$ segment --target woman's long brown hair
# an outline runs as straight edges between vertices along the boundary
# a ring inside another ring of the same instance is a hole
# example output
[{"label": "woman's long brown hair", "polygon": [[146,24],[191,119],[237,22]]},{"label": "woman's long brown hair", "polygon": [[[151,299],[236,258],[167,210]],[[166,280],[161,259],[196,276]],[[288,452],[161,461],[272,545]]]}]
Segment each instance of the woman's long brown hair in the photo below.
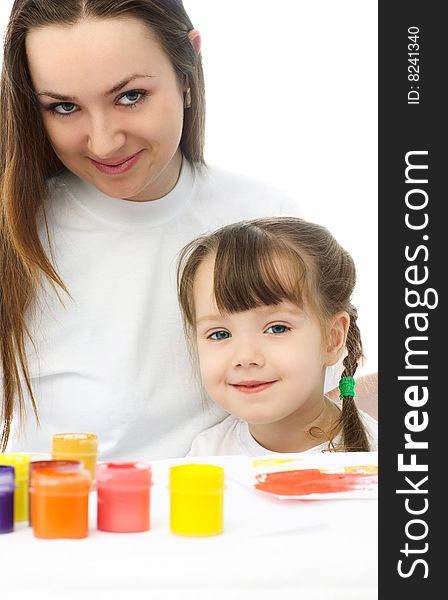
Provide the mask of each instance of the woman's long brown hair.
[{"label": "woman's long brown hair", "polygon": [[17,412],[22,419],[25,411],[24,393],[26,389],[37,419],[38,412],[32,388],[25,349],[30,333],[27,328],[27,314],[34,306],[37,292],[44,279],[48,280],[55,293],[68,292],[46,253],[38,233],[37,218],[40,214],[45,224],[45,200],[49,179],[64,169],[47,138],[29,74],[25,45],[27,32],[31,29],[55,24],[72,25],[84,18],[98,19],[131,17],[140,19],[150,28],[169,57],[180,83],[184,83],[187,77],[191,93],[191,107],[185,110],[180,146],[184,156],[194,163],[203,164],[205,113],[205,95],[201,57],[196,54],[188,38],[188,33],[193,26],[180,0],[16,0],[13,5],[4,41],[4,54],[0,86],[0,350],[1,358],[0,369],[2,397],[0,451],[4,451],[9,438],[13,416]]},{"label": "woman's long brown hair", "polygon": [[[186,335],[193,357],[195,356],[195,328],[194,283],[198,268],[207,256],[214,255],[213,293],[218,310],[224,313],[235,313],[266,305],[275,305],[286,299],[301,308],[307,301],[319,321],[324,335],[329,318],[343,311],[348,313],[350,321],[346,342],[347,354],[343,361],[344,369],[341,376],[353,376],[363,355],[360,332],[357,323],[357,311],[350,301],[356,281],[356,272],[353,260],[325,227],[298,218],[288,217],[274,217],[240,222],[226,226],[209,235],[201,237],[187,244],[180,253],[178,263],[178,294]],[[318,432],[319,438],[323,433],[330,443],[338,432],[342,432],[342,449],[346,451],[369,451],[367,435],[352,395],[342,398],[342,409],[340,417],[328,432]]]}]

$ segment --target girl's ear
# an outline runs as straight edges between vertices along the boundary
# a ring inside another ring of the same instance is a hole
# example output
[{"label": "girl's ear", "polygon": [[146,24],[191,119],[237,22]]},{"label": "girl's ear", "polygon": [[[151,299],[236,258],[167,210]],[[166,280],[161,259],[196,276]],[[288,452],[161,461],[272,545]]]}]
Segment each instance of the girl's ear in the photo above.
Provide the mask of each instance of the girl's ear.
[{"label": "girl's ear", "polygon": [[350,318],[347,312],[344,311],[337,314],[330,319],[327,331],[327,339],[325,351],[326,365],[328,366],[336,364],[342,356],[345,350],[345,346],[350,322]]},{"label": "girl's ear", "polygon": [[195,29],[191,29],[187,34],[190,41],[197,55],[199,55],[201,48],[201,36],[199,31]]}]

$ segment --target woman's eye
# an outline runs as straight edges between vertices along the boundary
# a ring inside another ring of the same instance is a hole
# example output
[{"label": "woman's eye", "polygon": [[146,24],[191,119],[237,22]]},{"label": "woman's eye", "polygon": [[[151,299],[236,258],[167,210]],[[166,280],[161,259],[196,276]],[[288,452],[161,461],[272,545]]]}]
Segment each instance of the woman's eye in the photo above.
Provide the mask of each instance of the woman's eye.
[{"label": "woman's eye", "polygon": [[130,91],[121,96],[119,100],[119,104],[126,106],[129,106],[137,104],[143,97],[144,96],[143,92],[135,91]]},{"label": "woman's eye", "polygon": [[76,106],[74,103],[69,102],[65,102],[54,106],[50,108],[52,110],[58,114],[62,115],[66,115],[71,114],[76,111],[75,110]]},{"label": "woman's eye", "polygon": [[223,331],[217,331],[209,335],[207,339],[211,339],[216,340],[218,341],[227,339],[231,337],[229,332]]},{"label": "woman's eye", "polygon": [[277,334],[281,334],[286,332],[287,331],[291,329],[285,325],[280,324],[276,324],[271,326],[266,329],[265,333]]}]

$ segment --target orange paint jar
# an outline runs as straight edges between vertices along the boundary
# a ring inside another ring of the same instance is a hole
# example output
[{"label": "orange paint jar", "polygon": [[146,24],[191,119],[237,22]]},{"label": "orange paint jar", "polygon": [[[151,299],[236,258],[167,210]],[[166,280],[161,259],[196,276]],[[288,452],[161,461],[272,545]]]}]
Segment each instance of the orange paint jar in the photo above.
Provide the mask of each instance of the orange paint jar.
[{"label": "orange paint jar", "polygon": [[97,460],[98,442],[98,438],[96,434],[86,433],[59,433],[52,436],[52,441],[51,458],[54,460],[80,460],[84,466],[90,473],[92,482],[95,482],[95,469]]},{"label": "orange paint jar", "polygon": [[34,470],[30,481],[32,524],[34,536],[41,538],[82,538],[88,536],[88,504],[91,481],[90,473],[85,469],[74,471],[61,470],[49,467]]},{"label": "orange paint jar", "polygon": [[[80,461],[70,460],[40,460],[30,462],[29,467],[29,481],[31,482],[33,475],[35,469],[49,468],[58,470],[59,471],[82,471],[83,465]],[[32,526],[31,501],[31,495],[28,489],[29,498],[28,505],[28,517],[29,525]]]}]

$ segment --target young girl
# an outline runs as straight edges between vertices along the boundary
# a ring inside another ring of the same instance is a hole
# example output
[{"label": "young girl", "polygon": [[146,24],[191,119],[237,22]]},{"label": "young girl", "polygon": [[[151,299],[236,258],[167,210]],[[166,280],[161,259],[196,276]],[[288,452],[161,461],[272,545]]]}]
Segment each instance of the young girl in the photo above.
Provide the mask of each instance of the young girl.
[{"label": "young girl", "polygon": [[[353,260],[324,227],[297,218],[279,217],[244,221],[226,226],[211,234],[192,241],[181,252],[178,264],[178,292],[187,338],[198,359],[202,382],[209,396],[231,415],[222,422],[197,435],[192,444],[190,455],[242,454],[256,455],[268,452],[367,451],[377,449],[377,421],[356,409],[353,376],[362,357],[362,347],[355,306],[350,303],[356,276]],[[342,402],[333,402],[324,396],[324,381],[326,368],[337,363],[345,353],[339,388]]]}]

